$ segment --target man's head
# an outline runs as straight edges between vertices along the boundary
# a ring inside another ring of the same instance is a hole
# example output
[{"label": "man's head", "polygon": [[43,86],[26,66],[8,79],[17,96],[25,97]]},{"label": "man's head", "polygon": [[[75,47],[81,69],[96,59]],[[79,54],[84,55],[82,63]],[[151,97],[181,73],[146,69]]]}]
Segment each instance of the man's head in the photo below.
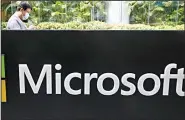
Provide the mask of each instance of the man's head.
[{"label": "man's head", "polygon": [[23,20],[27,20],[29,16],[29,12],[30,13],[32,9],[31,5],[27,2],[22,2],[18,5],[17,10],[18,11],[21,13],[21,19]]}]

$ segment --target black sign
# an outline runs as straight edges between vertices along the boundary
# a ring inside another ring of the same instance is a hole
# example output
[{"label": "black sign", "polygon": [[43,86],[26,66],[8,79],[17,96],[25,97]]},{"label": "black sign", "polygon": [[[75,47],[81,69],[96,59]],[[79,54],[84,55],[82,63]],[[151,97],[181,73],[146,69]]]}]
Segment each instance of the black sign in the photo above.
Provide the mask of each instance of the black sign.
[{"label": "black sign", "polygon": [[185,56],[185,36],[184,31],[2,31],[2,51],[5,64],[5,84],[3,96],[4,101],[2,104],[2,120],[185,120],[185,84],[184,80]]}]

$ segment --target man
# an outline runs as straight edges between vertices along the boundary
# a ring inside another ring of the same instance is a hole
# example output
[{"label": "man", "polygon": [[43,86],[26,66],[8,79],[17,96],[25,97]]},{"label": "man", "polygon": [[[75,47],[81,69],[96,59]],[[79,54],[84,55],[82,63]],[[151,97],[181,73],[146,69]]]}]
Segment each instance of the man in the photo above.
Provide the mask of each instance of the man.
[{"label": "man", "polygon": [[29,13],[30,13],[32,9],[31,5],[27,2],[22,2],[18,5],[17,10],[17,11],[12,15],[8,21],[7,25],[7,29],[10,30],[21,30],[34,29],[34,26],[29,26],[31,27],[27,28],[23,21],[27,20],[29,17]]}]

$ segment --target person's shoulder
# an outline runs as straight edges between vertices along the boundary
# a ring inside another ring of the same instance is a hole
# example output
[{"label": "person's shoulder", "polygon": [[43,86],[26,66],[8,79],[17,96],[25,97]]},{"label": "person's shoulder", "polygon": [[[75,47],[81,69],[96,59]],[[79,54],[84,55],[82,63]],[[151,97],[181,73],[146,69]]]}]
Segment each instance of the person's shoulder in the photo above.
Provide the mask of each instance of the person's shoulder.
[{"label": "person's shoulder", "polygon": [[15,18],[13,14],[9,19],[8,22],[13,21],[11,20],[15,20]]},{"label": "person's shoulder", "polygon": [[8,20],[7,24],[7,28],[12,28],[13,26],[17,26],[17,22],[16,18],[12,17]]},{"label": "person's shoulder", "polygon": [[9,19],[7,24],[12,23],[13,21],[13,23],[17,22],[18,18],[17,20],[17,17],[13,14]]}]

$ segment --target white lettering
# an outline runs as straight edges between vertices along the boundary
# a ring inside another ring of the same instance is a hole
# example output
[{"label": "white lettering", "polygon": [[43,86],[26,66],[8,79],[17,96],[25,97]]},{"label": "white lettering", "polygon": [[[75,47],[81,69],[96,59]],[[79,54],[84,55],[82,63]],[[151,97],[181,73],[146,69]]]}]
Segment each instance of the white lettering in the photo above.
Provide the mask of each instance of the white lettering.
[{"label": "white lettering", "polygon": [[93,78],[97,78],[98,77],[97,73],[94,73],[90,75],[89,73],[85,73],[84,76],[84,93],[85,95],[89,95],[90,93],[90,82]]},{"label": "white lettering", "polygon": [[51,69],[51,65],[44,65],[38,80],[36,85],[32,77],[27,65],[25,64],[20,64],[19,67],[19,81],[20,89],[20,93],[25,93],[25,76],[26,76],[30,85],[32,89],[35,94],[38,94],[38,92],[40,88],[40,87],[46,73],[46,88],[47,94],[52,94],[52,80]]},{"label": "white lettering", "polygon": [[[158,76],[154,74],[148,73],[143,75],[139,78],[138,83],[138,89],[140,93],[146,96],[151,96],[155,94],[159,91],[160,87],[160,80]],[[154,86],[153,90],[149,91],[146,91],[144,88],[144,81],[147,79],[150,78],[154,80]]]},{"label": "white lettering", "polygon": [[123,75],[121,79],[121,80],[123,84],[124,85],[130,88],[130,90],[128,91],[121,90],[121,95],[129,96],[130,95],[134,94],[136,90],[136,88],[134,84],[129,82],[129,81],[126,79],[131,78],[135,79],[135,74],[131,73],[126,73],[128,74]]},{"label": "white lettering", "polygon": [[[101,75],[98,79],[97,84],[97,88],[100,93],[104,95],[112,95],[114,94],[118,91],[119,87],[119,83],[120,85],[119,80],[119,79],[115,74],[109,73],[105,73]],[[105,90],[103,87],[103,81],[107,78],[111,78],[113,80],[114,84],[113,85],[113,89],[109,91]]]},{"label": "white lettering", "polygon": [[[56,94],[61,94],[61,73],[55,73],[55,82],[56,90]],[[56,70],[61,70],[62,66],[60,64],[56,64],[55,67]]]},{"label": "white lettering", "polygon": [[[55,93],[58,94],[62,94],[62,82],[64,82],[64,88],[66,92],[67,92],[72,95],[78,95],[82,94],[82,89],[80,88],[76,91],[71,85],[71,80],[74,79],[78,81],[78,79],[83,83],[84,95],[90,95],[91,91],[91,83],[92,79],[98,80],[97,81],[97,89],[102,95],[106,95],[108,96],[113,95],[117,93],[120,87],[120,81],[117,75],[116,75],[112,73],[105,73],[98,77],[98,73],[84,73],[84,76],[80,73],[76,72],[68,74],[64,79],[64,81],[62,79],[61,74],[59,71],[63,67],[59,64],[55,64],[55,70],[53,70],[57,73],[52,74],[52,66],[49,64],[45,64],[42,69],[38,79],[37,81],[33,80],[33,78],[27,65],[28,64],[19,64],[19,81],[20,93],[21,93],[25,94],[26,90],[25,80],[27,79],[30,86],[34,94],[38,94],[39,91],[42,83],[43,83],[44,78],[46,78],[46,93],[48,94],[52,94],[52,75],[55,75],[55,80],[53,80],[55,83]],[[136,74],[132,73],[127,73],[123,75],[121,79],[121,83],[125,86],[129,88],[129,90],[122,90],[121,88],[121,95],[125,96],[129,96],[134,94],[136,91],[136,87],[138,90],[142,95],[149,96],[155,95],[160,89],[161,84],[161,80],[159,78],[164,79],[163,86],[163,93],[161,93],[165,96],[169,96],[170,80],[174,78],[177,82],[176,87],[176,92],[178,96],[180,96],[184,97],[185,95],[185,91],[183,91],[183,82],[185,78],[184,69],[184,68],[177,69],[177,74],[171,74],[171,70],[177,68],[177,64],[172,63],[167,65],[164,70],[164,74],[160,74],[160,78],[158,76],[152,73],[147,73],[142,75],[137,82],[137,85],[134,84],[128,81],[128,79],[136,79]],[[147,91],[145,86],[144,88],[144,82],[148,79],[152,79],[154,82],[154,86],[151,90]],[[110,90],[106,90],[104,87],[104,80],[109,78],[113,81],[113,85],[109,85],[109,86],[113,86]],[[80,80],[84,79],[84,83]],[[84,78],[81,77],[83,76]]]},{"label": "white lettering", "polygon": [[182,91],[183,87],[183,80],[185,77],[184,73],[183,75],[184,71],[184,68],[180,69],[178,69],[178,75],[177,79],[176,92],[179,96],[185,96],[185,92]]},{"label": "white lettering", "polygon": [[70,83],[72,79],[72,78],[76,78],[74,77],[82,79],[81,78],[81,74],[79,73],[72,73],[70,74],[65,78],[64,83],[64,87],[67,92],[72,95],[77,95],[81,94],[81,89],[77,90],[73,90],[70,85]]}]

